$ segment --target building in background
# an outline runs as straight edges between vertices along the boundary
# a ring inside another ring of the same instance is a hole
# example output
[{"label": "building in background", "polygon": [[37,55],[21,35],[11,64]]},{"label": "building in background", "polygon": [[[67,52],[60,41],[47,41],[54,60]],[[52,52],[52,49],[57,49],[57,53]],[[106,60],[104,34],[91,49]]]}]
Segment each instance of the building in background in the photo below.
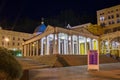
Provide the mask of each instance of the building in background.
[{"label": "building in background", "polygon": [[103,28],[104,34],[100,35],[100,50],[101,54],[105,54],[109,53],[113,55],[119,56],[120,58],[120,5],[117,5],[115,6],[103,9],[97,11],[97,21],[98,25],[99,25]]},{"label": "building in background", "polygon": [[4,47],[10,50],[15,50],[13,51],[18,50],[20,50],[21,52],[22,48],[22,44],[26,38],[27,40],[29,38],[33,35],[32,34],[20,32],[13,31],[7,30],[2,29],[2,27],[0,27],[0,47]]},{"label": "building in background", "polygon": [[113,24],[117,24],[120,23],[120,5],[117,5],[115,6],[103,9],[97,11],[97,24],[102,26],[103,27],[108,26]]}]

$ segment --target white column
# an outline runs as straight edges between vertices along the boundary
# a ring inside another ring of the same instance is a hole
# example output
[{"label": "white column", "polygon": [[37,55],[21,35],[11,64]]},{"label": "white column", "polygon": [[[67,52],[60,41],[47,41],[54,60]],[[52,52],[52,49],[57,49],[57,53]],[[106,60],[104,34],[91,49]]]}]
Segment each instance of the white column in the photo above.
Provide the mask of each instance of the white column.
[{"label": "white column", "polygon": [[94,39],[92,39],[92,47],[94,51],[94,45],[95,47],[94,43]]},{"label": "white column", "polygon": [[87,54],[87,38],[85,36],[84,40],[85,38],[85,54]]},{"label": "white column", "polygon": [[38,56],[38,41],[36,41],[36,56]]},{"label": "white column", "polygon": [[96,48],[98,51],[98,40],[96,40]]},{"label": "white column", "polygon": [[41,54],[41,40],[38,40],[38,56],[42,55]]},{"label": "white column", "polygon": [[33,56],[35,56],[35,46],[34,41],[32,45],[33,47]]},{"label": "white column", "polygon": [[41,40],[41,55],[43,55],[43,37]]},{"label": "white column", "polygon": [[90,50],[94,49],[92,47],[92,39],[90,37]]},{"label": "white column", "polygon": [[44,52],[45,50],[45,55],[47,55],[47,35],[45,38],[45,49]]},{"label": "white column", "polygon": [[47,50],[46,48],[47,52],[46,54],[49,55],[49,46],[50,48],[49,44],[50,46],[49,41],[49,36],[45,37],[48,39],[46,39],[47,41],[46,45],[47,43]]},{"label": "white column", "polygon": [[26,44],[26,56],[28,56],[28,44]]},{"label": "white column", "polygon": [[24,56],[28,56],[26,54],[26,45],[24,45]]},{"label": "white column", "polygon": [[56,54],[56,45],[55,34],[52,35],[54,35],[53,42],[53,54]]},{"label": "white column", "polygon": [[69,38],[68,40],[68,54],[71,54],[71,35],[69,35],[70,40]]},{"label": "white column", "polygon": [[102,40],[100,43],[100,49],[103,55],[104,44]]},{"label": "white column", "polygon": [[31,43],[29,43],[30,51],[30,57],[32,54],[31,47]]},{"label": "white column", "polygon": [[64,52],[63,54],[66,54],[66,40],[64,38],[64,46],[63,44],[64,48],[64,50],[63,48]]},{"label": "white column", "polygon": [[58,33],[58,54],[60,54],[60,37]]},{"label": "white column", "polygon": [[58,33],[56,33],[55,38],[55,44],[56,54],[58,54]]},{"label": "white column", "polygon": [[73,44],[74,46],[73,41],[73,35],[71,35],[71,54],[73,54]]},{"label": "white column", "polygon": [[79,36],[77,36],[77,55],[79,55]]},{"label": "white column", "polygon": [[78,41],[79,39],[78,44],[78,48],[79,56],[81,54],[80,51],[80,38],[78,36]]},{"label": "white column", "polygon": [[27,53],[29,57],[30,55],[30,53],[29,44],[27,44]]},{"label": "white column", "polygon": [[110,53],[110,42],[108,38],[107,42],[108,40],[108,45],[107,50],[108,48],[108,53]]},{"label": "white column", "polygon": [[66,40],[67,44],[66,42],[67,49],[66,47],[66,53],[69,54],[69,50],[68,52],[69,48],[68,50],[69,46],[69,35],[67,35],[67,42]]}]

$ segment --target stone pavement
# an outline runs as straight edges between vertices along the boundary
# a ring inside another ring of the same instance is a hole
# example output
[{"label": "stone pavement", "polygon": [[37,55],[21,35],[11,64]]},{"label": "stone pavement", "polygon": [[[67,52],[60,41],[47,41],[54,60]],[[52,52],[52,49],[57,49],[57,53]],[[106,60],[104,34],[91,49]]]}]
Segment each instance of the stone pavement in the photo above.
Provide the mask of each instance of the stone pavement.
[{"label": "stone pavement", "polygon": [[58,68],[51,68],[39,69],[35,69],[29,70],[29,80],[120,80],[120,63],[110,63],[108,64],[100,64],[100,71],[87,71],[87,65],[81,66],[64,67]]}]

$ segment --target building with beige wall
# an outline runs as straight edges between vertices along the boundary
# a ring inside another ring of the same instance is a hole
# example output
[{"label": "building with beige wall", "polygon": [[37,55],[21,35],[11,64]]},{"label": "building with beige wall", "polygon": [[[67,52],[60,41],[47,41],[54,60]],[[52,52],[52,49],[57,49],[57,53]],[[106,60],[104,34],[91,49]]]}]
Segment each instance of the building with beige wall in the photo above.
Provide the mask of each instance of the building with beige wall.
[{"label": "building with beige wall", "polygon": [[4,47],[11,50],[22,50],[22,44],[24,41],[22,40],[27,39],[32,36],[32,34],[20,32],[13,31],[7,30],[5,30],[0,27],[0,47]]},{"label": "building with beige wall", "polygon": [[117,24],[120,23],[120,5],[115,5],[117,6],[114,6],[107,8],[102,9],[97,11],[97,24],[103,26],[103,27],[108,26],[113,24]]},{"label": "building with beige wall", "polygon": [[97,21],[98,25],[102,26],[103,28],[104,34],[100,35],[100,50],[101,54],[104,54],[109,53],[113,55],[119,56],[120,58],[120,5],[115,5],[117,6],[113,6],[108,8],[102,9],[97,11]]}]

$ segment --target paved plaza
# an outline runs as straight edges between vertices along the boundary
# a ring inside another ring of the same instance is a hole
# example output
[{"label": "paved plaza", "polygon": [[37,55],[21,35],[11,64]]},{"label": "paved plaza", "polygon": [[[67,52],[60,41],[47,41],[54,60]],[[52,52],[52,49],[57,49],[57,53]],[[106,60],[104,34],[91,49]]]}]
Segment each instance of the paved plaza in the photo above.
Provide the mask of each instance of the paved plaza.
[{"label": "paved plaza", "polygon": [[29,70],[29,80],[120,80],[120,64],[119,62],[117,63],[101,64],[100,65],[100,71],[94,71],[96,70],[88,71],[87,70],[87,65],[81,66],[64,67],[58,68],[51,68],[37,69],[33,69]]}]

